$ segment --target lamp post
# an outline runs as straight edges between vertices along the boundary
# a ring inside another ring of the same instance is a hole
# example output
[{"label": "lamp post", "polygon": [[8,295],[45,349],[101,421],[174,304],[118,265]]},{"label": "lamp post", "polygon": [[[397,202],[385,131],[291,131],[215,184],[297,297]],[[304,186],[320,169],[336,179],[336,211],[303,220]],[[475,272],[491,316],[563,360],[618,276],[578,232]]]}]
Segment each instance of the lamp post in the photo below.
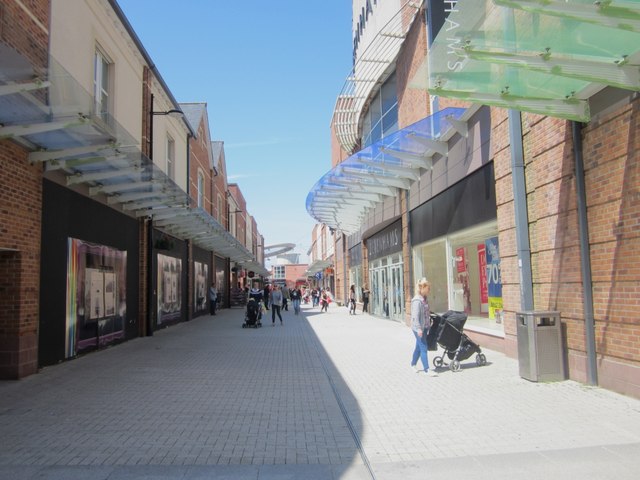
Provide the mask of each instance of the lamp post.
[{"label": "lamp post", "polygon": [[[151,214],[147,219],[147,280],[148,294],[146,328],[146,336],[153,336],[153,317],[155,293],[153,283],[153,219]],[[181,110],[173,109],[166,111],[153,112],[154,95],[152,93],[150,97],[149,120],[149,132],[148,143],[149,141],[148,156],[153,163],[153,127],[155,115],[166,115],[177,114],[183,117],[184,113]]]}]

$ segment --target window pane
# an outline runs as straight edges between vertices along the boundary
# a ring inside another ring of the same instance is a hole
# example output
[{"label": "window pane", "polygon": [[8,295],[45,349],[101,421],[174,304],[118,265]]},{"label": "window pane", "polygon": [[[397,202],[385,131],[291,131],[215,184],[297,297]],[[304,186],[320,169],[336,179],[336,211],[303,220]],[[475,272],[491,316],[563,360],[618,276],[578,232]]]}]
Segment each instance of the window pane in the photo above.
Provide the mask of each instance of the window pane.
[{"label": "window pane", "polygon": [[381,93],[382,101],[382,112],[385,113],[395,106],[397,103],[396,77],[395,72],[385,83],[382,87],[382,95]]},{"label": "window pane", "polygon": [[398,129],[398,118],[397,103],[396,106],[387,112],[384,116],[382,120],[382,136],[384,137],[388,135],[397,131]]}]

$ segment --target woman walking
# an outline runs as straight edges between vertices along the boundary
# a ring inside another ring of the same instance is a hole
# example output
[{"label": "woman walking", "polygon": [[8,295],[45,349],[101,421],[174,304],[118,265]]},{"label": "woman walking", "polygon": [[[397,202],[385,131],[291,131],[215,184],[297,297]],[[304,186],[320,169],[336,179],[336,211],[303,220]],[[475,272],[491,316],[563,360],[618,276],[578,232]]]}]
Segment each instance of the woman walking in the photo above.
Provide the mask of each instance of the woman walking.
[{"label": "woman walking", "polygon": [[[423,372],[430,377],[438,377],[436,372],[429,370],[426,339],[430,323],[430,312],[427,297],[430,291],[430,284],[424,277],[418,281],[416,288],[416,294],[411,302],[411,327],[416,341],[412,357],[411,366],[415,369],[417,373]],[[421,361],[423,368],[419,368],[417,364],[419,357]]]},{"label": "woman walking", "polygon": [[270,300],[272,312],[272,326],[276,325],[275,324],[275,319],[276,313],[279,318],[281,326],[283,324],[281,315],[280,311],[282,306],[283,300],[283,296],[278,286],[273,285],[270,295]]}]

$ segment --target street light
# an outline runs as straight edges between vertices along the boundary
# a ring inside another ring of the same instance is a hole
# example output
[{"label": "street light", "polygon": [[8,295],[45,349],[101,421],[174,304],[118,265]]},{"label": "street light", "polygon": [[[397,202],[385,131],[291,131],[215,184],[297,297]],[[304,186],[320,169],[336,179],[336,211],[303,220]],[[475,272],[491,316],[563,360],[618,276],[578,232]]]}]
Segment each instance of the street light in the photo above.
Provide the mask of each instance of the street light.
[{"label": "street light", "polygon": [[176,117],[180,117],[184,116],[184,112],[179,109],[173,109],[166,111],[153,111],[154,94],[151,94],[149,116],[149,155],[149,159],[153,160],[153,117],[157,115],[171,115]]}]

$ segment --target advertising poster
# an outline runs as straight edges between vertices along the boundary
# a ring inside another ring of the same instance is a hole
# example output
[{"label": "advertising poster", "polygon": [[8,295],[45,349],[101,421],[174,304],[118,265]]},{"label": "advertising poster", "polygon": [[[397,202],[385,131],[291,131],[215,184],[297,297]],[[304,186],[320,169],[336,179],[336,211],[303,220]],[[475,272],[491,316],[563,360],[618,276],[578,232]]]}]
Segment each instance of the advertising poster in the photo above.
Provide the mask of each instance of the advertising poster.
[{"label": "advertising poster", "polygon": [[158,273],[157,278],[157,324],[160,325],[167,322],[180,319],[181,314],[182,266],[182,260],[174,257],[158,254],[157,257]]},{"label": "advertising poster", "polygon": [[456,255],[455,259],[456,265],[456,282],[462,293],[463,305],[463,310],[467,313],[471,313],[471,294],[469,281],[466,248],[464,247],[456,248]]},{"label": "advertising poster", "polygon": [[126,251],[121,251],[107,246],[86,242],[78,239],[68,238],[68,258],[67,272],[65,357],[70,358],[85,350],[107,345],[125,337],[124,328],[126,313]]},{"label": "advertising poster", "polygon": [[481,311],[483,313],[488,313],[488,282],[487,275],[486,248],[484,243],[482,243],[477,245],[477,249],[479,272],[480,297]]},{"label": "advertising poster", "polygon": [[486,255],[486,268],[488,284],[489,318],[501,321],[502,311],[503,307],[500,262],[498,237],[493,237],[485,241]]},{"label": "advertising poster", "polygon": [[194,264],[194,313],[207,312],[207,299],[206,294],[208,289],[207,285],[208,273],[208,266],[207,264],[195,261]]}]

